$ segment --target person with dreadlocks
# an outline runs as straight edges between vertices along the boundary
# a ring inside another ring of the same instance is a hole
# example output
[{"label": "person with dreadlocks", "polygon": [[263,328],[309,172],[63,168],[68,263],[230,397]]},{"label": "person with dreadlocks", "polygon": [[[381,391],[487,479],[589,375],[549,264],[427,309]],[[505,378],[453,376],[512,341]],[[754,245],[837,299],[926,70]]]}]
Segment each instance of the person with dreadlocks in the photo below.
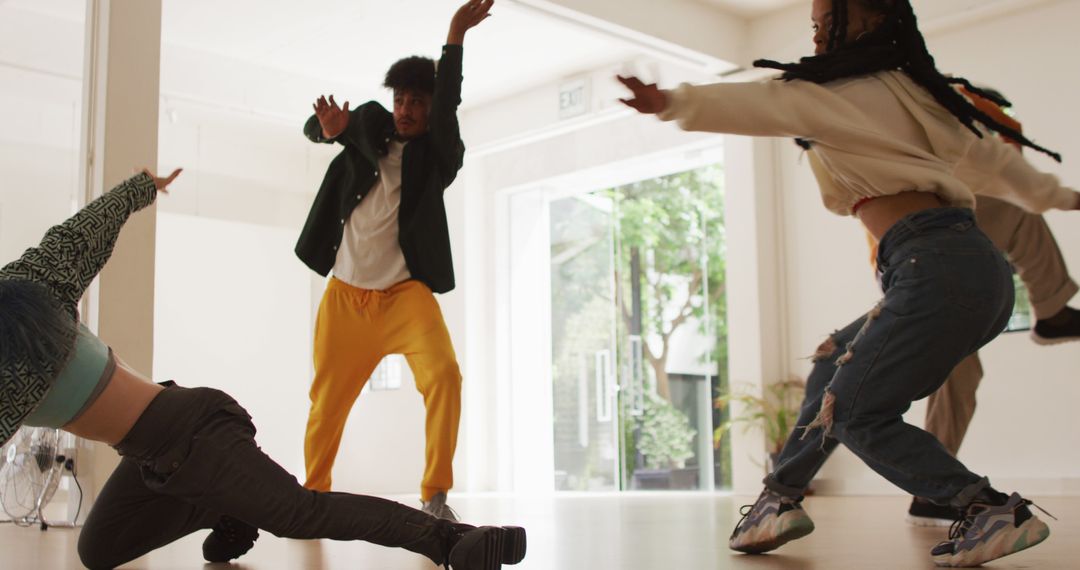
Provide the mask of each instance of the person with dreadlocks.
[{"label": "person with dreadlocks", "polygon": [[[1031,338],[1039,345],[1052,345],[1080,340],[1080,311],[1066,304],[1080,289],[1071,277],[1056,239],[1043,216],[1031,213],[1006,201],[979,195],[975,209],[977,225],[1007,257],[1026,287],[1031,308],[1036,320],[1030,332]],[[943,386],[928,397],[925,424],[925,429],[936,437],[950,453],[957,456],[976,408],[976,393],[983,376],[983,367],[978,352],[974,352],[961,362],[950,374]],[[908,522],[916,526],[949,526],[957,517],[956,510],[915,496],[908,509]],[[992,101],[960,88],[976,107],[1010,128],[1022,133],[1022,124]],[[878,245],[872,234],[867,234],[871,245],[871,263],[876,271]],[[825,356],[834,350],[830,338],[819,349]],[[1004,95],[984,87],[980,89],[1004,101]],[[1020,150],[1022,145],[1007,138],[1002,139]]]},{"label": "person with dreadlocks", "polygon": [[877,473],[912,495],[963,510],[948,539],[931,549],[932,560],[940,566],[974,566],[1036,545],[1049,535],[1049,527],[1028,509],[1032,503],[1018,495],[1001,493],[951,455],[932,434],[902,421],[911,403],[935,392],[959,362],[1003,331],[1013,306],[1013,285],[1009,264],[974,222],[974,194],[997,196],[1037,213],[1051,208],[1080,210],[1080,195],[1032,168],[1017,151],[989,133],[995,132],[1061,160],[1059,156],[977,109],[954,86],[994,99],[962,79],[942,76],[926,46],[909,0],[813,0],[815,55],[790,64],[761,60],[755,65],[784,71],[779,81],[691,86],[665,91],[632,77],[618,78],[634,95],[621,101],[640,112],[677,122],[683,129],[755,136],[795,137],[805,146],[826,207],[838,215],[855,215],[880,243],[878,263],[884,298],[873,310],[833,335],[833,352],[818,359],[810,376],[796,432],[788,440],[762,492],[731,534],[730,548],[747,553],[764,553],[810,533],[815,527],[800,503],[807,485],[837,446],[843,443]]}]

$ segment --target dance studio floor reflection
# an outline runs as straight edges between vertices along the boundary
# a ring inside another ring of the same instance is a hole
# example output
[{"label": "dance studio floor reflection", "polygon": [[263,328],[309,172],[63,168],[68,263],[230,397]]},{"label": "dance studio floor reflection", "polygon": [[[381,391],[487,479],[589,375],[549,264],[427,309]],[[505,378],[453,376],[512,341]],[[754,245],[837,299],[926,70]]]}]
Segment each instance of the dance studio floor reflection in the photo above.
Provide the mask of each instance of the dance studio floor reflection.
[{"label": "dance studio floor reflection", "polygon": [[[524,563],[511,568],[523,570],[650,570],[749,569],[758,570],[931,569],[927,551],[946,534],[947,529],[916,529],[903,522],[907,501],[901,497],[810,497],[805,504],[818,527],[814,534],[766,556],[745,556],[732,553],[725,546],[733,524],[738,520],[738,507],[753,498],[720,495],[672,494],[530,497],[491,495],[455,496],[451,502],[465,521],[487,524],[522,524],[529,529],[529,553]],[[126,569],[339,570],[432,570],[436,567],[414,553],[356,542],[286,540],[263,534],[253,551],[232,566],[204,564],[199,553],[204,532],[182,540],[122,567]],[[56,570],[82,568],[75,551],[77,531],[54,529],[45,532],[0,524],[0,566],[6,570],[41,569]],[[1044,545],[988,565],[994,569],[1021,568],[1060,569],[1080,567],[1080,497],[1050,497],[1036,501],[1062,520],[1049,522],[1053,533]]]}]

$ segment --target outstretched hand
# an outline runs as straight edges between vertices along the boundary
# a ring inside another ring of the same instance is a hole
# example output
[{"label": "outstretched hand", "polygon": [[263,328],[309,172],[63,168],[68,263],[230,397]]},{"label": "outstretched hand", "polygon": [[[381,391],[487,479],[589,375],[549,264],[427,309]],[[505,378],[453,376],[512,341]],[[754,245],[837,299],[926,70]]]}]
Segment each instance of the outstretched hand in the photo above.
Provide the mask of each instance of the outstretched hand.
[{"label": "outstretched hand", "polygon": [[333,139],[343,133],[347,127],[349,122],[349,101],[344,102],[343,107],[339,107],[335,101],[333,95],[331,95],[328,102],[325,96],[321,96],[313,105],[315,114],[319,121],[322,128],[323,137],[326,139]]},{"label": "outstretched hand", "polygon": [[462,45],[466,32],[491,16],[490,12],[495,0],[469,0],[467,3],[460,7],[454,15],[452,19],[448,36],[447,44],[452,45]]},{"label": "outstretched hand", "polygon": [[634,96],[630,98],[619,98],[621,102],[643,114],[658,114],[667,108],[668,103],[666,94],[658,88],[656,84],[645,84],[636,77],[630,77],[616,76],[617,80],[629,89]]},{"label": "outstretched hand", "polygon": [[184,170],[180,168],[175,169],[168,177],[164,178],[157,177],[154,173],[147,168],[143,168],[141,172],[153,178],[154,184],[158,192],[168,194],[167,188],[179,175]]}]

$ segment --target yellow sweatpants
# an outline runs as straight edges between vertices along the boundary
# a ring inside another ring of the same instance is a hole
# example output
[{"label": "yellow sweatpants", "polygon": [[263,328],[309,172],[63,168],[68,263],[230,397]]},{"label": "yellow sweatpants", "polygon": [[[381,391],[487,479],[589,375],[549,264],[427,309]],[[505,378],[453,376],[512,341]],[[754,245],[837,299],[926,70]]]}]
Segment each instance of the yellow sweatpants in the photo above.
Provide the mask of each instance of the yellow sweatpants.
[{"label": "yellow sweatpants", "polygon": [[421,486],[421,498],[427,502],[436,493],[449,491],[453,484],[452,462],[456,447],[460,415],[461,375],[449,334],[437,302],[429,288],[417,281],[406,281],[385,291],[360,290],[332,277],[323,296],[317,319],[314,342],[315,377],[310,390],[311,407],[305,438],[306,488],[319,491],[331,490],[331,473],[348,415],[357,397],[383,357],[392,354],[404,355],[414,375],[417,389],[423,396],[426,409],[426,467]]}]

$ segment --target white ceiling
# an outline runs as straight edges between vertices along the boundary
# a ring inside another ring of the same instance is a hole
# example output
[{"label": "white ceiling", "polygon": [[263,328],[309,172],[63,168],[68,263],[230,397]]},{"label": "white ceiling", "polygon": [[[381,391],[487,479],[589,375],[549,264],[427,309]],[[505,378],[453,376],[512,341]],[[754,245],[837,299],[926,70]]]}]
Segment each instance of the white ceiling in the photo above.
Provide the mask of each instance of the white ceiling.
[{"label": "white ceiling", "polygon": [[[219,65],[223,60],[236,62],[238,73],[247,65],[293,74],[304,82],[352,85],[367,98],[382,95],[381,84],[386,69],[397,59],[414,54],[438,57],[451,17],[461,0],[177,0],[163,0],[162,33],[166,58],[171,47],[212,58]],[[495,7],[492,18],[468,33],[466,40],[464,106],[475,105],[608,64],[635,59],[639,51],[621,39],[597,34],[584,28],[503,2]],[[86,0],[0,0],[0,18],[15,20],[30,14],[73,21],[85,20]],[[191,62],[199,59],[185,56],[184,61]],[[19,62],[32,67],[39,62]]]},{"label": "white ceiling", "polygon": [[[354,99],[384,96],[380,87],[384,72],[394,60],[407,55],[422,54],[437,57],[451,16],[462,0],[163,0],[164,59],[198,67],[200,60],[229,68],[235,63],[238,72],[230,81],[242,81],[247,67],[273,70],[317,91],[322,83],[348,87]],[[468,108],[599,67],[636,60],[646,51],[640,44],[537,11],[524,8],[508,0],[497,0],[492,18],[468,34],[466,42],[464,106]],[[0,16],[10,28],[22,13],[74,21],[84,20],[87,0],[0,0]],[[809,0],[693,0],[750,20],[787,7],[794,11],[801,3],[809,16]],[[1012,0],[914,0],[923,21],[946,18],[988,3],[1016,3]],[[185,57],[168,59],[171,50],[184,52]],[[49,72],[50,60],[42,55],[40,65]],[[39,62],[19,62],[30,67]]]},{"label": "white ceiling", "polygon": [[782,8],[801,3],[808,3],[808,0],[697,0],[703,3],[718,7],[727,12],[748,18],[754,18]]},{"label": "white ceiling", "polygon": [[[437,57],[446,37],[450,18],[459,5],[459,0],[322,0],[313,3],[287,0],[163,0],[163,40],[168,45],[186,47],[246,63],[273,68],[303,76],[378,89],[386,69],[399,58],[415,54]],[[550,80],[635,56],[636,50],[616,39],[600,36],[565,22],[540,16],[507,4],[497,5],[491,18],[467,34],[464,97],[466,106],[498,98]]]}]

